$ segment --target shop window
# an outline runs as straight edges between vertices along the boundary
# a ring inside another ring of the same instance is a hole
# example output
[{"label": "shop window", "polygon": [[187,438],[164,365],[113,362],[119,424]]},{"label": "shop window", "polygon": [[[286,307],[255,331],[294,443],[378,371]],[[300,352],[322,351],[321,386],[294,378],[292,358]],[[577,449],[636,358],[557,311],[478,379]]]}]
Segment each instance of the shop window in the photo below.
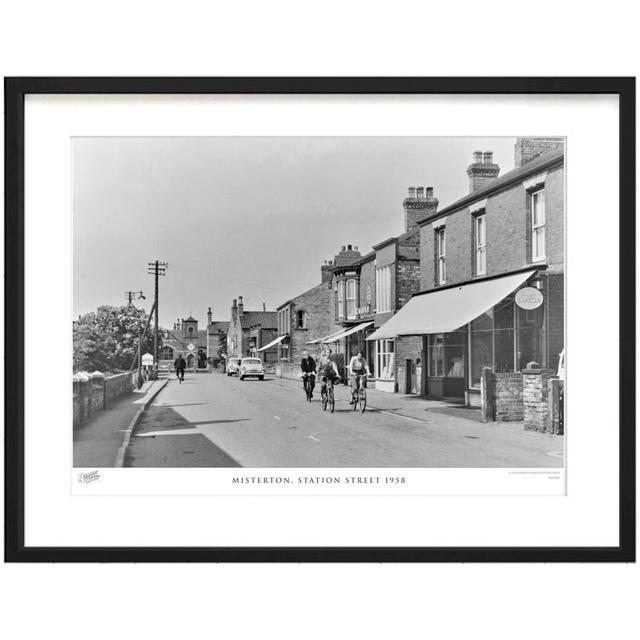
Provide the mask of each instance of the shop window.
[{"label": "shop window", "polygon": [[376,309],[377,313],[382,313],[392,311],[391,300],[391,266],[386,266],[376,269]]},{"label": "shop window", "polygon": [[531,256],[533,262],[538,261],[545,260],[546,256],[546,222],[545,205],[544,190],[542,189],[529,194],[530,201],[531,223]]},{"label": "shop window", "polygon": [[382,380],[390,380],[394,379],[394,340],[381,340],[377,341],[376,376],[376,377]]},{"label": "shop window", "polygon": [[436,285],[442,285],[446,283],[446,248],[445,227],[441,227],[435,231],[436,262]]},{"label": "shop window", "polygon": [[442,377],[463,378],[465,374],[464,355],[464,342],[465,336],[464,332],[453,332],[445,334],[433,334],[428,337],[428,376],[433,377]]},{"label": "shop window", "polygon": [[494,318],[494,371],[500,373],[514,372],[514,325],[515,321],[514,310],[515,305],[512,298],[508,298],[494,308],[493,314]]},{"label": "shop window", "polygon": [[474,268],[476,277],[477,276],[486,274],[486,215],[482,213],[474,217],[474,240],[475,262]]},{"label": "shop window", "polygon": [[356,318],[356,282],[353,278],[346,281],[346,308],[347,318]]},{"label": "shop window", "polygon": [[532,361],[544,365],[545,361],[543,347],[543,327],[544,317],[543,306],[533,310],[526,310],[516,307],[517,327],[516,364],[518,371],[526,368],[527,364]]},{"label": "shop window", "polygon": [[493,310],[490,311],[481,315],[470,323],[469,334],[470,374],[470,386],[475,387],[480,387],[480,376],[483,367],[493,367]]}]

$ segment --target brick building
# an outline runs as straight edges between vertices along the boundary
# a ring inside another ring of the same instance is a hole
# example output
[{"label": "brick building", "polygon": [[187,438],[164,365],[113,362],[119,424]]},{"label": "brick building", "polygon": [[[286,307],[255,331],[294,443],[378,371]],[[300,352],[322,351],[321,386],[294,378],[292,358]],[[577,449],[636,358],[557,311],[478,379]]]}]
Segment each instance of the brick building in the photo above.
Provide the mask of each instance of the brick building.
[{"label": "brick building", "polygon": [[259,357],[266,363],[274,363],[277,359],[277,347],[274,341],[278,339],[277,328],[277,311],[267,311],[263,303],[263,311],[248,311],[244,309],[242,295],[238,299],[234,299],[231,309],[231,316],[227,336],[227,353],[229,357],[243,357],[252,356]]},{"label": "brick building", "polygon": [[310,346],[319,344],[321,340],[340,329],[333,324],[332,301],[333,297],[331,287],[333,262],[330,261],[321,266],[321,283],[307,291],[285,302],[277,308],[278,320],[278,360],[296,361],[302,358],[302,352],[306,350],[315,351],[316,347]]},{"label": "brick building", "polygon": [[186,319],[178,319],[174,324],[172,329],[164,331],[163,336],[162,347],[159,358],[159,365],[172,368],[174,360],[181,354],[185,359],[189,368],[196,366],[201,369],[206,368],[211,359],[217,356],[221,350],[226,350],[226,340],[229,322],[219,321],[213,321],[211,306],[207,313],[207,329],[198,329],[198,320],[190,316]]},{"label": "brick building", "polygon": [[518,138],[514,152],[515,168],[501,177],[491,152],[475,152],[468,170],[469,193],[444,209],[428,211],[417,223],[419,228],[420,292],[398,313],[381,326],[371,338],[383,343],[394,340],[398,346],[407,337],[420,342],[427,369],[421,383],[422,392],[431,397],[464,398],[468,405],[479,405],[481,370],[487,366],[500,375],[521,372],[532,360],[545,367],[556,368],[564,343],[564,150],[561,138]]}]

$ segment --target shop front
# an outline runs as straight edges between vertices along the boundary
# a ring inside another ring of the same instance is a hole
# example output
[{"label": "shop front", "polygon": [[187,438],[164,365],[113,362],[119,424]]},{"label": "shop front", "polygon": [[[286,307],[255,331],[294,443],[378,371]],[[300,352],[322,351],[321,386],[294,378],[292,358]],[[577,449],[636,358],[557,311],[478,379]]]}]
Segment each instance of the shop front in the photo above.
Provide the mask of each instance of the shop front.
[{"label": "shop front", "polygon": [[[544,366],[554,366],[549,356],[555,347],[549,345],[547,323],[550,303],[545,295],[546,276],[538,270],[527,270],[516,273],[457,285],[415,295],[404,308],[370,337],[374,340],[388,339],[392,336],[422,335],[426,364],[426,370],[421,391],[424,396],[455,401],[462,401],[471,406],[480,406],[480,381],[482,369],[489,366],[495,373],[519,372],[531,362],[536,362]],[[556,311],[556,316],[562,316],[562,309]]]}]

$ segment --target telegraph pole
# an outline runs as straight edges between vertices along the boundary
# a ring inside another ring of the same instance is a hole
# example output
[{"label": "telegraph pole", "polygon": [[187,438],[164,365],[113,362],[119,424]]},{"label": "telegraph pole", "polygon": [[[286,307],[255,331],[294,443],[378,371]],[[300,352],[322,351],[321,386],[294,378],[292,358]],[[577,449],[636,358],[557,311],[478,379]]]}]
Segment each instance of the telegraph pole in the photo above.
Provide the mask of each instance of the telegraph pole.
[{"label": "telegraph pole", "polygon": [[136,295],[138,300],[139,299],[146,299],[142,291],[125,291],[124,294],[125,294],[125,298],[128,302],[129,307],[133,304],[133,300]]},{"label": "telegraph pole", "polygon": [[159,276],[164,276],[169,263],[166,263],[157,260],[148,264],[148,274],[154,275],[155,283],[155,294],[154,305],[155,309],[154,330],[154,368],[157,378],[158,364],[158,341],[159,317],[158,313],[159,285]]},{"label": "telegraph pole", "polygon": [[[140,389],[142,385],[141,366],[141,354],[143,334],[140,326],[138,326],[138,335],[137,358],[137,385]],[[142,291],[133,291],[129,290],[124,292],[125,298],[128,302],[128,306],[134,308],[133,301],[134,297],[139,300],[145,300],[146,299]]]}]

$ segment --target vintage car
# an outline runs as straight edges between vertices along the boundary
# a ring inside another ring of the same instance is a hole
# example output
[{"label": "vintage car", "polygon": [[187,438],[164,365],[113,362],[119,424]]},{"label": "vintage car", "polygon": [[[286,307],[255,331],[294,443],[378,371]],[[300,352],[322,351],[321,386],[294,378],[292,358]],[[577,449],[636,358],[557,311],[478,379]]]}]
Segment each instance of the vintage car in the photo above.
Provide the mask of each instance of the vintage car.
[{"label": "vintage car", "polygon": [[247,377],[255,377],[260,380],[264,380],[264,370],[262,361],[258,358],[242,358],[239,370],[239,379],[243,380]]},{"label": "vintage car", "polygon": [[234,357],[228,359],[226,369],[227,376],[238,375],[241,361],[241,358],[232,358]]}]

